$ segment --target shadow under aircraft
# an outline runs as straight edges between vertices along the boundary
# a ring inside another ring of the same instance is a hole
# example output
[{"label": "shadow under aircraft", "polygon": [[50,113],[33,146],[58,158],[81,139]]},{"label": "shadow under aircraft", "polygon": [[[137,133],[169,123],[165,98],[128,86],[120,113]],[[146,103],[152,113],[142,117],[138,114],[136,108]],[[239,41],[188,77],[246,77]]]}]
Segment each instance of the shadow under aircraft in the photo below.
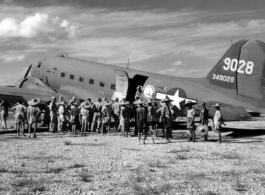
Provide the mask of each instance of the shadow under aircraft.
[{"label": "shadow under aircraft", "polygon": [[[159,102],[167,96],[172,100],[173,109],[176,116],[185,116],[185,102],[190,101],[197,103],[204,101],[209,111],[210,117],[213,117],[215,110],[213,105],[217,103],[221,104],[221,110],[225,121],[247,120],[252,118],[249,112],[261,113],[265,112],[265,53],[265,43],[257,40],[242,40],[233,44],[221,58],[205,78],[190,78],[169,76],[148,72],[76,59],[61,55],[42,59],[37,65],[31,65],[23,78],[17,81],[14,87],[0,87],[0,98],[9,100],[14,103],[21,99],[25,102],[33,98],[39,98],[44,102],[49,102],[52,96],[58,97],[63,96],[65,101],[69,101],[73,96],[84,99],[90,98],[93,100],[100,97],[105,97],[112,100],[124,98],[131,102],[135,101],[135,96],[137,89],[143,99],[147,100],[151,99],[157,101],[160,107]],[[199,111],[201,106],[197,106]],[[28,76],[30,72],[32,76]]]}]

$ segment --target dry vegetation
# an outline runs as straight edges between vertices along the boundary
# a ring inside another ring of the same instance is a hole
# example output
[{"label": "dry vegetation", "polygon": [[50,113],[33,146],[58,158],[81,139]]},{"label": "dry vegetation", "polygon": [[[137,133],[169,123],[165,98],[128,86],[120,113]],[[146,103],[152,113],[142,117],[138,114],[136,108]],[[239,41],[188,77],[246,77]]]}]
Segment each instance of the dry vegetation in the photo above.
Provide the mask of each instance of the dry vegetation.
[{"label": "dry vegetation", "polygon": [[39,135],[37,139],[18,138],[14,135],[0,135],[0,194],[28,195],[33,194],[125,194],[145,195],[162,194],[189,194],[208,195],[231,194],[265,194],[265,169],[264,138],[261,136],[249,138],[235,138],[227,136],[222,144],[217,144],[211,137],[209,142],[187,143],[185,137],[174,139],[167,145],[160,136],[154,145],[149,137],[146,145],[139,145],[136,137],[123,138],[114,134],[110,136],[102,136],[94,134],[84,137],[44,133]]}]

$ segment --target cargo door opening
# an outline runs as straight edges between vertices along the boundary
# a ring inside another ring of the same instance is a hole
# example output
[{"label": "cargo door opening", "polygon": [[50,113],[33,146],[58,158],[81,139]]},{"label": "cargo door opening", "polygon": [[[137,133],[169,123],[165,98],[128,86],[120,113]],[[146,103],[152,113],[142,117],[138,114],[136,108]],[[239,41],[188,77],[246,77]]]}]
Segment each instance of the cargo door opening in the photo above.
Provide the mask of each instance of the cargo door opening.
[{"label": "cargo door opening", "polygon": [[131,102],[133,102],[135,99],[136,90],[138,89],[136,89],[140,84],[140,86],[144,86],[145,83],[148,78],[147,76],[139,75],[138,74],[136,75],[131,79],[129,79],[129,89],[127,93],[126,99]]}]

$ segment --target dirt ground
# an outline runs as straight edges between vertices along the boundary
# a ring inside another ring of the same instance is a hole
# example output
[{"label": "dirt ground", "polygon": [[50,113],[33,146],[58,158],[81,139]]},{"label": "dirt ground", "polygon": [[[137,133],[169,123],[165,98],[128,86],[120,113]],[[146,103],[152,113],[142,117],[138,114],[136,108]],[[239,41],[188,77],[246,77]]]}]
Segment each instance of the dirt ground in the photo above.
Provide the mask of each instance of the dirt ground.
[{"label": "dirt ground", "polygon": [[204,142],[198,137],[196,143],[187,142],[186,130],[174,130],[172,143],[166,143],[162,137],[158,137],[154,144],[149,136],[146,145],[139,145],[136,137],[123,138],[117,133],[113,133],[109,136],[104,135],[90,134],[85,137],[47,133],[39,133],[37,139],[22,137],[18,137],[14,134],[0,135],[0,194],[56,194],[60,195],[85,194],[140,194],[144,195],[161,194],[199,194],[204,195],[227,194],[265,194],[265,156],[264,151],[265,120],[256,119],[248,122],[228,122],[224,134],[224,142],[220,144],[216,142],[217,137],[213,131],[209,133],[209,142]]}]

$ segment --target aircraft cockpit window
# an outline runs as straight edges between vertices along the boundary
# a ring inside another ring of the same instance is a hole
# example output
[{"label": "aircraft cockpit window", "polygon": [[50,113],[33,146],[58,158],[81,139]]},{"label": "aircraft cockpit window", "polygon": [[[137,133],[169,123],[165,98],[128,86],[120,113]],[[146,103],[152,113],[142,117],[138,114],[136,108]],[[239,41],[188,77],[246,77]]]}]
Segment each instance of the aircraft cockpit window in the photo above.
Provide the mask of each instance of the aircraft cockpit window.
[{"label": "aircraft cockpit window", "polygon": [[116,89],[116,86],[113,84],[111,84],[110,88],[114,90]]},{"label": "aircraft cockpit window", "polygon": [[70,75],[70,79],[73,80],[74,80],[74,75]]},{"label": "aircraft cockpit window", "polygon": [[104,87],[105,84],[102,82],[100,82],[99,86],[102,87]]},{"label": "aircraft cockpit window", "polygon": [[61,77],[65,77],[65,73],[62,72],[61,75]]},{"label": "aircraft cockpit window", "polygon": [[40,68],[41,66],[41,62],[39,62],[37,66],[37,68]]},{"label": "aircraft cockpit window", "polygon": [[94,80],[93,79],[89,79],[89,84],[94,84]]},{"label": "aircraft cockpit window", "polygon": [[79,80],[81,82],[85,81],[84,80],[84,78],[80,77]]}]

